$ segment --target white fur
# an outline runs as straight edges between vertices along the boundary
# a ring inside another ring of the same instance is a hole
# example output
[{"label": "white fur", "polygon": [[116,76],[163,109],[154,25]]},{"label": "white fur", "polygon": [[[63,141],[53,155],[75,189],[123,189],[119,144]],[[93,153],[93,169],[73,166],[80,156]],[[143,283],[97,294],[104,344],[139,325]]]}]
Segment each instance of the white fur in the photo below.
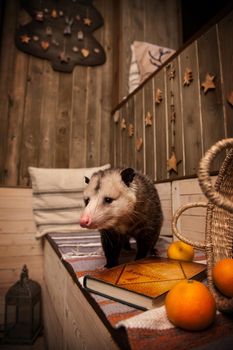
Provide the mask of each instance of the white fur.
[{"label": "white fur", "polygon": [[[129,221],[129,217],[133,212],[136,201],[136,189],[128,187],[122,181],[120,173],[116,172],[107,174],[102,178],[100,180],[100,188],[96,193],[96,187],[99,180],[95,174],[84,191],[84,198],[89,198],[89,202],[82,214],[90,217],[92,223],[90,228],[103,229],[108,229],[113,227],[122,233],[125,233]],[[105,197],[113,198],[112,203],[108,204],[103,201]]]}]

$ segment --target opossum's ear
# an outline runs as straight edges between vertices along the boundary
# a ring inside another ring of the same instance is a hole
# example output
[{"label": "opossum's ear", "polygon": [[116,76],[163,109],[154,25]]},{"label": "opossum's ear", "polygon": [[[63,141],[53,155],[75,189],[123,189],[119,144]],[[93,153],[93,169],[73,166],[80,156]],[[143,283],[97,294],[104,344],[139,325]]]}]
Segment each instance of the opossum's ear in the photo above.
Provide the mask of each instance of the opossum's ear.
[{"label": "opossum's ear", "polygon": [[85,176],[84,179],[85,179],[85,183],[87,184],[91,181],[90,180],[89,178]]},{"label": "opossum's ear", "polygon": [[122,169],[121,176],[123,181],[129,188],[130,183],[132,182],[135,175],[135,171],[131,168],[127,168],[123,170]]}]

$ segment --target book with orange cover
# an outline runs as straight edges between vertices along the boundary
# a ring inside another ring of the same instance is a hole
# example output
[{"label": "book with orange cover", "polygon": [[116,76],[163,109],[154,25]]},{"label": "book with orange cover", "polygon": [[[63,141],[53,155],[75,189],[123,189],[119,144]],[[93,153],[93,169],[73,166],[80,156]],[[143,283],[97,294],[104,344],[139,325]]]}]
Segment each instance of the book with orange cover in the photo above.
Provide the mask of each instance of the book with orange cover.
[{"label": "book with orange cover", "polygon": [[131,262],[108,269],[94,271],[92,274],[84,276],[83,283],[85,289],[89,291],[103,296],[132,306],[141,309],[150,309],[163,304],[166,293],[177,283],[185,279],[192,279],[201,280],[206,277],[206,265],[201,263],[176,260],[158,257],[150,257]]}]

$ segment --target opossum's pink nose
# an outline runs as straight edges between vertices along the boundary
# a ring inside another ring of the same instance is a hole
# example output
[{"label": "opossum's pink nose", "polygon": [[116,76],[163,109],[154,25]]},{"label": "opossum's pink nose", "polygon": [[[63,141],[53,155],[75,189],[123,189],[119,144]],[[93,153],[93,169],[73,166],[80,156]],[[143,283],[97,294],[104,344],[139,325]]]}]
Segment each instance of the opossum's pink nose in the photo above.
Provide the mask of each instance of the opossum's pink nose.
[{"label": "opossum's pink nose", "polygon": [[90,226],[92,222],[90,216],[86,215],[82,215],[80,219],[80,226],[85,228],[90,227]]}]

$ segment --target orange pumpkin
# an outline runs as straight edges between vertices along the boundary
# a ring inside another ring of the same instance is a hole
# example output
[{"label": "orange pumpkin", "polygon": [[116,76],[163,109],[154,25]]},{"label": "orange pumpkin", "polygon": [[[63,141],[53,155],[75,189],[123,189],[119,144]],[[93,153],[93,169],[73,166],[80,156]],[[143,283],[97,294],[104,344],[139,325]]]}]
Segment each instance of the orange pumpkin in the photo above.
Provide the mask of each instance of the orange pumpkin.
[{"label": "orange pumpkin", "polygon": [[192,280],[185,280],[180,282],[171,289],[166,296],[165,303],[166,310],[168,319],[176,326],[183,328],[183,329],[195,331],[204,329],[211,325],[215,318],[216,312],[216,304],[214,299],[208,288],[200,282]]},{"label": "orange pumpkin", "polygon": [[231,258],[226,258],[217,262],[212,271],[213,276],[213,280],[216,286],[222,294],[223,294],[228,297],[233,297],[233,259]]}]

